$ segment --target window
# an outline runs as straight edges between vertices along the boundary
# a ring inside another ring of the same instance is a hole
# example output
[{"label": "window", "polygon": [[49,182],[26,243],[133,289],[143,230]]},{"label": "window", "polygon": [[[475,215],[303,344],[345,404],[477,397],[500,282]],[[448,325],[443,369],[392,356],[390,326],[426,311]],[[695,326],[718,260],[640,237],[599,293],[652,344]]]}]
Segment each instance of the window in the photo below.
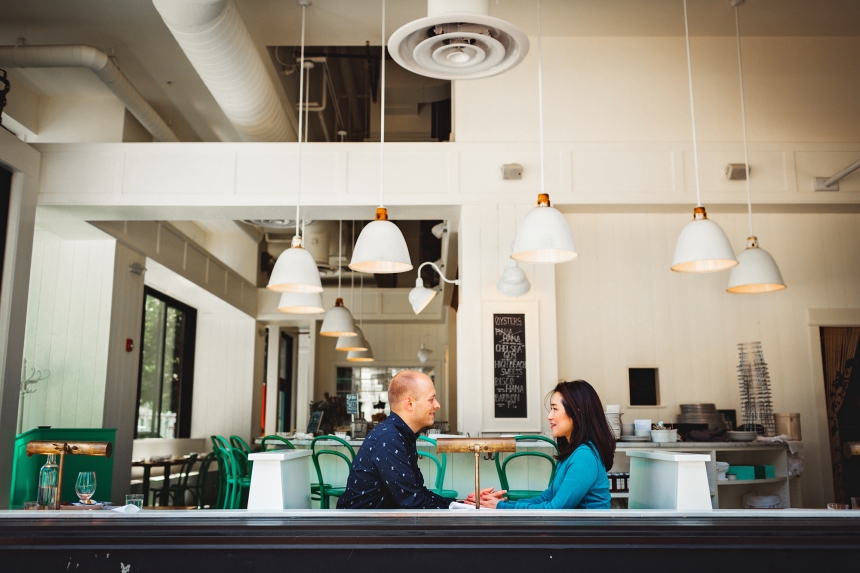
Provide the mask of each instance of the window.
[{"label": "window", "polygon": [[195,336],[196,330],[196,310],[149,287],[145,287],[142,325],[138,395],[138,415],[136,429],[136,438],[190,438]]},{"label": "window", "polygon": [[630,406],[655,406],[659,404],[658,368],[629,368],[629,379],[630,401]]},{"label": "window", "polygon": [[[435,382],[435,371],[433,367],[413,367],[338,367],[336,372],[337,386],[337,395],[358,394],[359,400],[359,413],[358,417],[370,421],[373,414],[383,410],[386,415],[390,413],[390,406],[387,393],[389,382],[396,374],[404,370],[413,370],[425,374]],[[385,403],[381,410],[374,406],[381,401]]]}]

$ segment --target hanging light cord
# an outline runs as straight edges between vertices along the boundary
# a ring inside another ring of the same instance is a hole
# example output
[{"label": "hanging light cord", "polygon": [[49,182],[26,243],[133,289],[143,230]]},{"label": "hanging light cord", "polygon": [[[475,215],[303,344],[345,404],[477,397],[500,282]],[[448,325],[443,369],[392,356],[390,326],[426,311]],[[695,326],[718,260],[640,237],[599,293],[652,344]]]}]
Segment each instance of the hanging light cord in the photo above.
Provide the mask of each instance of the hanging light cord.
[{"label": "hanging light cord", "polygon": [[[351,272],[351,301],[350,308],[354,310],[355,309],[354,300],[354,282],[355,272]],[[355,222],[353,219],[351,226],[352,232],[351,230],[352,242],[352,248],[351,252],[354,252],[355,244]]]},{"label": "hanging light cord", "polygon": [[359,327],[363,329],[363,281],[364,273],[361,274],[360,281],[360,316]]},{"label": "hanging light cord", "polygon": [[298,137],[298,153],[299,157],[298,168],[298,179],[296,209],[296,236],[301,237],[300,222],[301,183],[302,165],[302,136],[303,132],[302,95],[304,92],[304,64],[305,42],[305,28],[306,6],[302,5],[301,43],[300,62],[299,116]]},{"label": "hanging light cord", "polygon": [[342,268],[342,219],[339,222],[339,233],[338,240],[339,238],[338,253],[338,291],[337,298],[341,298],[341,290]]},{"label": "hanging light cord", "polygon": [[745,103],[743,73],[742,62],[738,10],[738,5],[734,5],[736,29],[736,37],[738,58],[741,108],[741,113],[742,124],[746,187],[748,207],[749,229],[749,237],[754,236],[753,228],[752,215],[750,173],[748,153],[748,148],[747,131],[745,113]]},{"label": "hanging light cord", "polygon": [[380,207],[384,207],[383,195],[384,189],[384,152],[385,130],[385,91],[386,67],[385,63],[386,57],[385,27],[386,7],[386,0],[382,0],[382,23],[381,60],[380,111],[381,121],[380,144]]},{"label": "hanging light cord", "polygon": [[545,170],[544,147],[544,132],[543,109],[542,72],[542,44],[541,21],[541,0],[537,1],[537,42],[538,64],[538,99],[539,127],[540,175],[541,193],[545,193]]},{"label": "hanging light cord", "polygon": [[686,0],[683,1],[684,10],[685,34],[688,77],[692,122],[692,133],[694,157],[694,166],[697,204],[698,208],[702,206],[700,195],[699,170],[697,141],[696,124],[696,119],[694,105],[691,59],[690,43]]}]

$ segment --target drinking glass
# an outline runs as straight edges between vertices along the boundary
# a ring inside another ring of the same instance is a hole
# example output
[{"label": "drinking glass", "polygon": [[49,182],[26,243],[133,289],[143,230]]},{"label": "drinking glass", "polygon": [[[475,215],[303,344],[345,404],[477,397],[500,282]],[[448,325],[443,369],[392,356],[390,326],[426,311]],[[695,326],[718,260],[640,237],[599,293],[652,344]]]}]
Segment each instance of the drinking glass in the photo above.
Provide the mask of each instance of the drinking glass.
[{"label": "drinking glass", "polygon": [[851,497],[851,501],[852,509],[856,510],[860,510],[860,497]]},{"label": "drinking glass", "polygon": [[143,494],[127,494],[125,497],[126,505],[134,505],[141,509],[143,508]]},{"label": "drinking glass", "polygon": [[82,504],[88,504],[93,503],[90,498],[94,495],[96,488],[96,473],[91,471],[89,472],[79,472],[75,486],[75,490]]}]

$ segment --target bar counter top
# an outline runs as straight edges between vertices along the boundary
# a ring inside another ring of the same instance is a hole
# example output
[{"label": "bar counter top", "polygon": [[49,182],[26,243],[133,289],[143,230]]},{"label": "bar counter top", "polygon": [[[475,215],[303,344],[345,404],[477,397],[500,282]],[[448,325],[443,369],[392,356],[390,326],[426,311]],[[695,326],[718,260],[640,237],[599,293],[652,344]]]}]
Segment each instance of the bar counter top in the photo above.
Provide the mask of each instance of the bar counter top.
[{"label": "bar counter top", "polygon": [[855,568],[860,558],[860,511],[792,510],[716,510],[708,512],[677,512],[657,510],[559,511],[383,511],[317,510],[266,512],[198,510],[194,511],[143,511],[132,515],[108,511],[74,512],[0,511],[0,561],[3,571],[121,571],[120,563],[134,571],[382,571],[395,567],[416,571],[534,571],[535,566],[562,569],[593,567],[595,571],[722,571],[741,567],[767,571],[816,571],[828,567]]}]

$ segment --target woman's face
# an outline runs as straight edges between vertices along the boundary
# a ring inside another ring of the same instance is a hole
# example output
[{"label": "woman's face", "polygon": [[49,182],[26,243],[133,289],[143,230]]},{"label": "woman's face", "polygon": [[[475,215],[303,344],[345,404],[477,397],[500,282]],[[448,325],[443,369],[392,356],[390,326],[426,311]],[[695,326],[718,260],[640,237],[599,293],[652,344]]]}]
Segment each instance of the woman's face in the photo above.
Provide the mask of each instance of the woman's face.
[{"label": "woman's face", "polygon": [[560,393],[555,392],[551,398],[550,409],[548,416],[553,437],[557,439],[563,437],[569,440],[573,430],[573,421],[566,413]]}]

